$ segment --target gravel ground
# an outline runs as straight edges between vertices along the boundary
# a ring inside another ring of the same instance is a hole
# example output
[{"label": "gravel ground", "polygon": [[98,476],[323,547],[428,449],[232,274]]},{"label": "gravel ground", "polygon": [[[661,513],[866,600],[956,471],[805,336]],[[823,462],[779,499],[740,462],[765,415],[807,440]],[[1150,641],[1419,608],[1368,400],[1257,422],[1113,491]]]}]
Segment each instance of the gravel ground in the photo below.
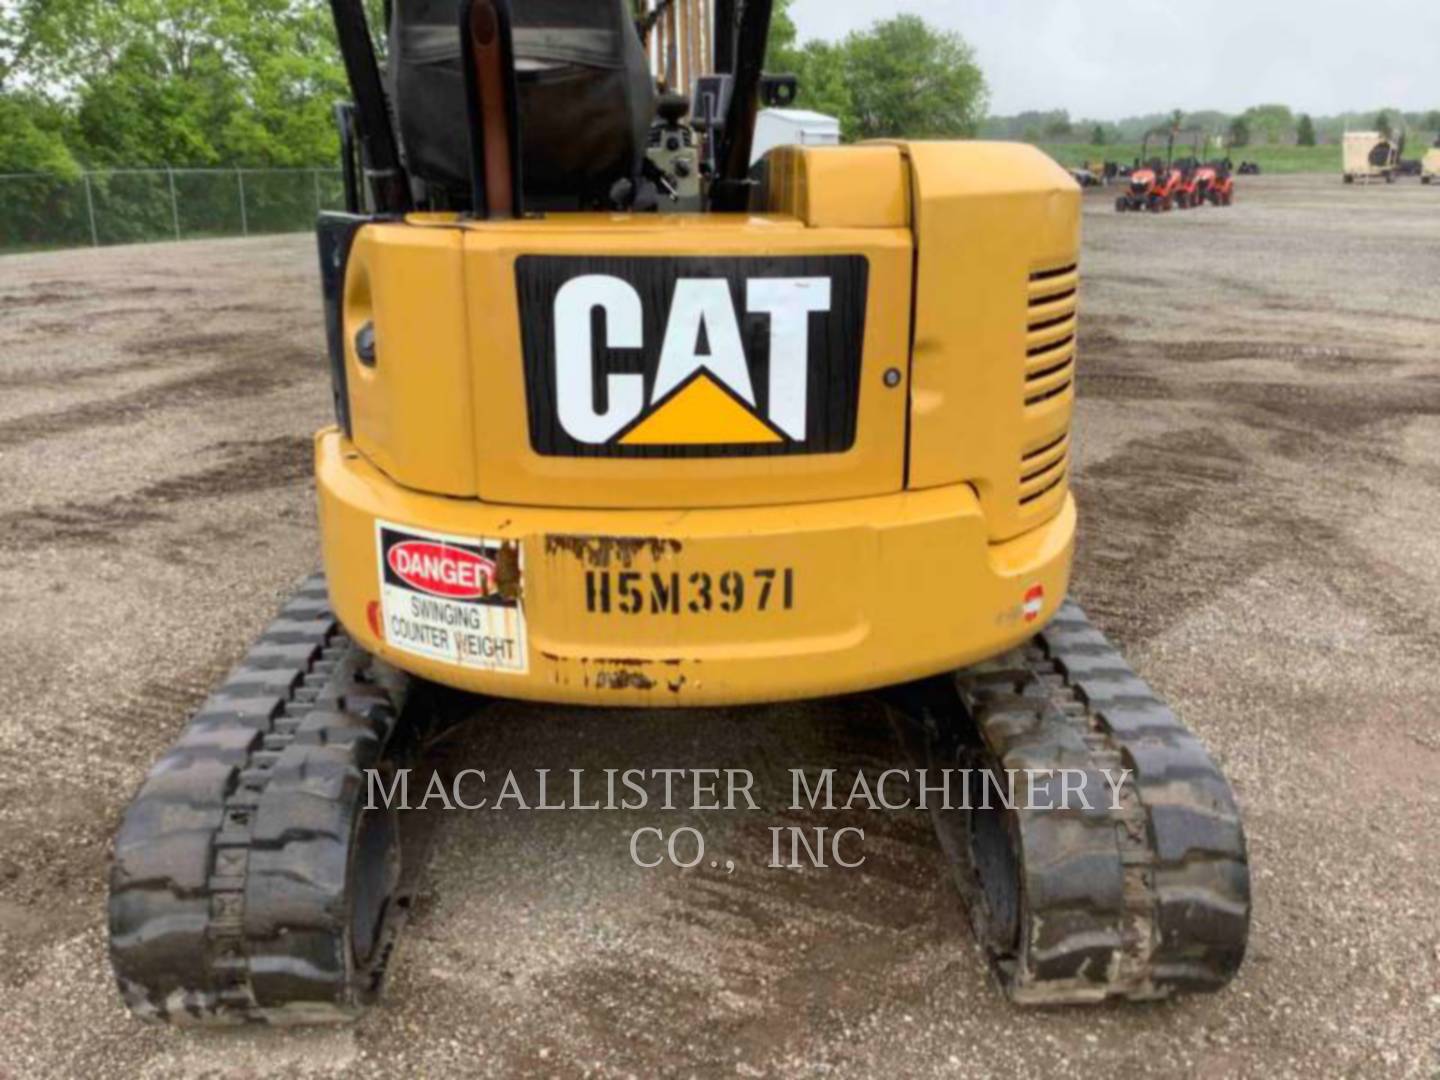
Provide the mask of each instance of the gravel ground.
[{"label": "gravel ground", "polygon": [[[0,761],[0,1076],[339,1075],[1051,1075],[1440,1076],[1440,678],[1440,549],[1434,508],[1440,493],[1440,193],[1417,185],[1349,189],[1330,176],[1245,179],[1232,210],[1117,217],[1102,193],[1087,201],[1078,488],[1084,516],[1075,592],[1141,671],[1204,738],[1233,779],[1246,814],[1257,894],[1251,952],[1238,981],[1223,994],[1155,1006],[1027,1012],[1006,1007],[988,983],[926,822],[904,814],[832,816],[867,828],[863,871],[765,872],[769,825],[801,822],[783,811],[785,769],[812,764],[885,764],[899,759],[875,707],[862,700],[691,714],[627,714],[496,706],[466,733],[456,760],[479,767],[732,766],[758,775],[764,811],[753,814],[456,814],[443,819],[387,1002],[351,1030],[214,1034],[142,1028],[120,1009],[105,959],[104,900],[109,835],[145,770],[317,556],[308,463],[309,433],[328,418],[313,246],[302,236],[0,258],[0,641]],[[626,854],[631,829],[694,822],[737,872],[638,870]]]}]

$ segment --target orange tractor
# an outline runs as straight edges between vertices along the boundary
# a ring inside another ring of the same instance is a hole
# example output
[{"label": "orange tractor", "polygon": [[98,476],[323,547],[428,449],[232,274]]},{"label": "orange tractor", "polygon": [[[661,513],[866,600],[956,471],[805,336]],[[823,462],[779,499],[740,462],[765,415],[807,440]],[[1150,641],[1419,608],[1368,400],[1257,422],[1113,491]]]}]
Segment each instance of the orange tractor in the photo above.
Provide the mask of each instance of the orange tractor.
[{"label": "orange tractor", "polygon": [[1205,187],[1213,176],[1213,171],[1201,161],[1205,136],[1203,132],[1193,130],[1182,133],[1176,131],[1175,138],[1183,134],[1189,138],[1189,155],[1174,161],[1172,167],[1178,175],[1173,196],[1176,207],[1182,209],[1199,207],[1205,200]]},{"label": "orange tractor", "polygon": [[1229,206],[1233,203],[1234,189],[1234,175],[1228,158],[1218,159],[1200,167],[1196,174],[1200,178],[1199,193],[1201,202],[1207,201],[1216,206]]},{"label": "orange tractor", "polygon": [[1175,193],[1176,205],[1182,208],[1198,207],[1207,203],[1217,206],[1228,206],[1233,202],[1234,180],[1229,158],[1216,159],[1208,162],[1202,160],[1205,136],[1201,131],[1186,132],[1191,138],[1192,155],[1175,162],[1182,176]]},{"label": "orange tractor", "polygon": [[[1173,160],[1174,132],[1170,129],[1154,129],[1143,138],[1141,154],[1130,176],[1128,189],[1116,199],[1116,212],[1144,211],[1169,212],[1176,204],[1176,197],[1182,181],[1182,171],[1175,167]],[[1158,153],[1151,155],[1150,148],[1152,139],[1157,141],[1162,135],[1166,140],[1166,152],[1163,162]]]},{"label": "orange tractor", "polygon": [[[1141,153],[1129,178],[1129,188],[1115,200],[1118,212],[1147,210],[1157,212],[1198,207],[1207,203],[1217,206],[1227,206],[1233,203],[1234,177],[1229,159],[1202,162],[1205,135],[1201,131],[1185,132],[1192,138],[1190,155],[1179,159],[1174,158],[1175,142],[1179,132],[1162,128],[1153,130],[1145,136]],[[1158,153],[1158,140],[1163,137],[1167,143],[1163,161]],[[1152,140],[1156,140],[1157,152],[1152,155],[1150,149]]]}]

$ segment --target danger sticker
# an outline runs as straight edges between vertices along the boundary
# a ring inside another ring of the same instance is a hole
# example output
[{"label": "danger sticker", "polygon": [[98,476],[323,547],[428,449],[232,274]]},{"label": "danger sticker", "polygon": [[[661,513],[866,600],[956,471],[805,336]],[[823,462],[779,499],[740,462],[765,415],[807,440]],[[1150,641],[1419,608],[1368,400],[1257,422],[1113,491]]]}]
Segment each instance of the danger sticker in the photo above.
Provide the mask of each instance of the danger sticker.
[{"label": "danger sticker", "polygon": [[522,674],[529,670],[524,615],[519,596],[523,568],[520,546],[514,542],[443,535],[380,521],[376,525],[380,575],[382,636],[387,644],[401,651],[467,668]]},{"label": "danger sticker", "polygon": [[1038,618],[1044,608],[1044,588],[1040,585],[1034,585],[1025,594],[1022,608],[1025,622],[1033,622]]}]

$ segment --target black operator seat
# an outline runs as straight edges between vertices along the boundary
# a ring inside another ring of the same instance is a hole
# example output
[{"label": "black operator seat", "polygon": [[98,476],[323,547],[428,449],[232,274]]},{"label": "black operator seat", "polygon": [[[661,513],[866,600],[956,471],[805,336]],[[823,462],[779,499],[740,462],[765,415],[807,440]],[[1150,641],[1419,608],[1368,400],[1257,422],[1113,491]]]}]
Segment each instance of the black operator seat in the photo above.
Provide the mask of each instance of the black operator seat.
[{"label": "black operator seat", "polygon": [[[522,175],[527,204],[554,209],[585,206],[602,199],[617,180],[638,178],[656,105],[655,82],[627,0],[512,0],[521,136]],[[464,75],[461,67],[460,0],[393,0],[390,15],[388,81],[408,169],[426,185],[433,202],[459,210],[470,204],[470,151]]]}]

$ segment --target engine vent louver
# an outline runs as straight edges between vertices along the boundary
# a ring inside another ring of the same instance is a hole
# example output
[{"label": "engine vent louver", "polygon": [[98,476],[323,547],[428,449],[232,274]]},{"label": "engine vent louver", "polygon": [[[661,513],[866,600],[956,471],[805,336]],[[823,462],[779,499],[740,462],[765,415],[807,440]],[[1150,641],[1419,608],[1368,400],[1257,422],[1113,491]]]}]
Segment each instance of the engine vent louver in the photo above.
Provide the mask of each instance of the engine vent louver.
[{"label": "engine vent louver", "polygon": [[1024,520],[1042,520],[1056,510],[1066,494],[1070,463],[1070,412],[1074,396],[1079,270],[1074,262],[1036,271],[1029,276],[1023,387],[1023,420],[1025,432],[1019,463],[1018,508]]},{"label": "engine vent louver", "polygon": [[1071,265],[1032,273],[1029,280],[1029,315],[1027,329],[1025,377],[1025,404],[1027,411],[1072,391],[1076,336],[1076,317],[1078,297],[1078,267]]},{"label": "engine vent louver", "polygon": [[1027,507],[1041,499],[1061,485],[1068,475],[1069,459],[1069,437],[1068,433],[1047,444],[1025,453],[1021,459],[1020,506]]}]

